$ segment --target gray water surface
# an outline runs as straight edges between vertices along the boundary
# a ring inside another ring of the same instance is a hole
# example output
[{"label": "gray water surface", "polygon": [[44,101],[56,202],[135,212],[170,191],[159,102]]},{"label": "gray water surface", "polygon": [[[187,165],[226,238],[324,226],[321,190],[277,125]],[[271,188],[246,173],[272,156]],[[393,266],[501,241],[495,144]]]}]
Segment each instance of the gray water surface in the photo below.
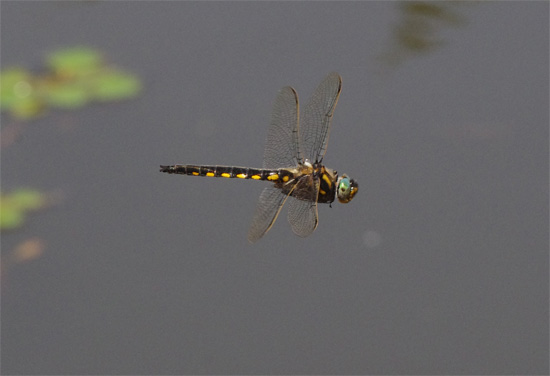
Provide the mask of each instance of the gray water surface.
[{"label": "gray water surface", "polygon": [[[91,106],[75,112],[57,111],[27,125],[18,142],[2,150],[2,192],[21,186],[64,192],[62,204],[32,216],[21,231],[2,235],[2,256],[24,238],[39,237],[47,245],[43,257],[2,272],[1,374],[548,374],[548,252],[549,6],[547,2],[475,2],[453,6],[437,1],[439,13],[415,11],[392,2],[1,2],[1,68],[16,64],[39,70],[44,54],[62,46],[89,45],[104,51],[109,61],[142,77],[145,92],[136,100]],[[258,244],[250,245],[245,238],[263,182],[166,175],[157,171],[160,163],[221,164],[260,167],[272,103],[280,87],[293,85],[303,103],[330,70],[343,76],[343,91],[335,112],[325,164],[358,180],[361,189],[351,204],[320,207],[318,231],[304,240],[293,235],[284,211],[270,232]],[[12,121],[3,113],[2,128]]]}]

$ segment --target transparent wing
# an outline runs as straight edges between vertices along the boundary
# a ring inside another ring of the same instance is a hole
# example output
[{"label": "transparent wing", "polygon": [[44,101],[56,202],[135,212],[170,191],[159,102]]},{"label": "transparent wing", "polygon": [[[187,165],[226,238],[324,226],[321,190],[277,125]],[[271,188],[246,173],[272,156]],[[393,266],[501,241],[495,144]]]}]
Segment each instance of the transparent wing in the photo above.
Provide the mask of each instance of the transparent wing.
[{"label": "transparent wing", "polygon": [[284,167],[291,167],[297,165],[297,160],[301,159],[299,152],[298,120],[299,118],[298,99],[297,94],[293,88],[289,87],[284,87],[279,93],[275,101],[272,112],[270,125],[268,132],[264,154],[263,168],[268,169],[274,169]]},{"label": "transparent wing", "polygon": [[309,182],[305,179],[300,180],[296,186],[295,191],[301,188],[301,184],[306,185],[311,195],[307,200],[298,199],[293,197],[289,200],[288,209],[288,220],[295,234],[302,237],[306,237],[313,233],[318,224],[318,218],[317,201],[319,186],[318,178],[311,181],[311,176],[308,176]]},{"label": "transparent wing", "polygon": [[316,89],[303,111],[300,127],[301,145],[301,151],[304,157],[309,159],[311,163],[317,162],[321,162],[326,151],[329,135],[331,119],[340,94],[342,81],[340,76],[337,72],[333,72],[326,76]]},{"label": "transparent wing", "polygon": [[262,192],[260,196],[248,235],[248,240],[252,243],[257,241],[266,233],[267,233],[274,223],[282,207],[288,196],[287,194],[282,193],[282,191],[274,186],[267,186]]}]

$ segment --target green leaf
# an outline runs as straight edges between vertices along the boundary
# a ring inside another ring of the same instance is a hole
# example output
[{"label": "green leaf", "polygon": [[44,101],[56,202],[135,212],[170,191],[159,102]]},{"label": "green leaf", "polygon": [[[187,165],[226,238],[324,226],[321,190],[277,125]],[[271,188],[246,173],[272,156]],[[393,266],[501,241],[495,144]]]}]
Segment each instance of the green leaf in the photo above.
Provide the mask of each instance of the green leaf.
[{"label": "green leaf", "polygon": [[10,230],[15,229],[21,226],[24,222],[25,216],[23,211],[19,209],[9,205],[2,203],[0,210],[0,230]]},{"label": "green leaf", "polygon": [[103,60],[100,53],[93,49],[85,47],[74,47],[56,51],[48,55],[47,62],[50,68],[57,74],[63,76],[84,75],[92,73],[96,71],[101,67]]},{"label": "green leaf", "polygon": [[0,75],[0,104],[2,109],[9,109],[19,100],[27,97],[32,94],[33,90],[31,83],[32,75],[22,68],[14,67],[1,72]]},{"label": "green leaf", "polygon": [[136,77],[130,74],[112,70],[114,71],[109,71],[95,77],[91,84],[94,86],[94,98],[101,101],[119,100],[136,96],[141,91],[141,83]]},{"label": "green leaf", "polygon": [[7,195],[2,197],[2,203],[6,202],[11,205],[19,209],[26,210],[36,210],[41,208],[44,206],[45,202],[44,194],[36,190],[27,188],[20,188]]},{"label": "green leaf", "polygon": [[25,188],[20,188],[8,194],[0,194],[0,230],[11,230],[21,226],[24,223],[27,212],[43,208],[47,203],[46,195],[36,190]]},{"label": "green leaf", "polygon": [[11,112],[14,117],[21,120],[31,119],[36,117],[43,113],[45,106],[44,102],[35,96],[27,98],[18,100],[13,103],[11,107]]},{"label": "green leaf", "polygon": [[89,101],[90,97],[88,88],[81,82],[74,82],[70,81],[57,85],[51,85],[43,88],[43,92],[42,93],[46,102],[51,106],[66,109],[73,109],[82,107]]}]

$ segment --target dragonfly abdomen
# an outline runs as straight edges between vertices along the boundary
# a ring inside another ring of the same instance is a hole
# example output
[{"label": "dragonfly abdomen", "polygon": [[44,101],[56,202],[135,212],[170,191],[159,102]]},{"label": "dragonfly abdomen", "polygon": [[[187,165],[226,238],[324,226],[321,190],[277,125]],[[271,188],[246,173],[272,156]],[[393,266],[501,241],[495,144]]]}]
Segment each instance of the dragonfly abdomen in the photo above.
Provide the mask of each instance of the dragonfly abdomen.
[{"label": "dragonfly abdomen", "polygon": [[180,174],[194,176],[219,177],[230,178],[235,178],[272,181],[275,182],[279,181],[288,182],[292,177],[292,173],[284,169],[270,170],[272,169],[258,169],[245,167],[227,166],[185,165],[174,165],[170,166],[160,166],[160,171],[171,174]]}]

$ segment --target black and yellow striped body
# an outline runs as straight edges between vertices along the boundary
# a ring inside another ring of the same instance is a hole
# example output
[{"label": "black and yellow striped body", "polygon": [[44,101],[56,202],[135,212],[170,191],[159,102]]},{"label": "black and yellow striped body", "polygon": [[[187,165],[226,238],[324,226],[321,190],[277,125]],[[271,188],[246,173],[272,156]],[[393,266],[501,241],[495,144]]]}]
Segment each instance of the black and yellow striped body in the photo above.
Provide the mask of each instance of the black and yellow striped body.
[{"label": "black and yellow striped body", "polygon": [[311,192],[313,192],[314,177],[319,177],[319,189],[317,203],[332,203],[335,197],[337,176],[336,172],[319,164],[315,166],[305,165],[295,168],[267,169],[260,169],[244,167],[228,166],[182,165],[162,166],[160,171],[171,174],[178,174],[194,176],[216,177],[249,179],[274,182],[277,188],[281,189],[284,194],[288,194],[301,200],[312,201]]},{"label": "black and yellow striped body", "polygon": [[175,165],[171,166],[161,166],[161,172],[173,174],[181,174],[195,176],[217,177],[262,180],[287,182],[293,178],[294,178],[294,174],[289,170],[285,169],[276,169],[276,170],[229,166],[179,165]]}]

